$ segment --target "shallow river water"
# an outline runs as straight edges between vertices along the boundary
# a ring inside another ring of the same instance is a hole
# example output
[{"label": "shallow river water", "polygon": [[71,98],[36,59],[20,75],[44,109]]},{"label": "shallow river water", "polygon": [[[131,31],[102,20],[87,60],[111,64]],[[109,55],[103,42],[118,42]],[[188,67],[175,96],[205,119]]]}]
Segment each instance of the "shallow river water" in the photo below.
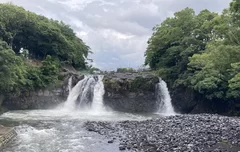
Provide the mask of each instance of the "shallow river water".
[{"label": "shallow river water", "polygon": [[139,121],[149,119],[153,117],[153,115],[135,115],[126,113],[112,112],[104,112],[84,111],[78,112],[80,111],[54,110],[33,110],[29,111],[13,111],[5,113],[0,116],[0,124],[7,126],[14,126],[18,135],[3,151],[6,152],[111,152],[118,151],[118,142],[114,142],[113,144],[108,144],[108,140],[103,136],[99,135],[98,133],[92,132],[87,131],[83,126],[84,122],[91,121],[112,121],[131,120],[135,120]]}]

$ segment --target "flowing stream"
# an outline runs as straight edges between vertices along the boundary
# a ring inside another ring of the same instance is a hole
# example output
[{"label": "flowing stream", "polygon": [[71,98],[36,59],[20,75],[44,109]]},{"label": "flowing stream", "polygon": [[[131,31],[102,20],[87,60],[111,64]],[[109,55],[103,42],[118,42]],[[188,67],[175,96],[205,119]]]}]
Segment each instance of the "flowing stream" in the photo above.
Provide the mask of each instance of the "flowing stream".
[{"label": "flowing stream", "polygon": [[[112,121],[110,122],[118,121],[131,120],[140,121],[153,118],[154,117],[160,117],[157,115],[142,115],[116,112],[105,108],[103,103],[104,87],[102,80],[104,76],[85,76],[84,80],[79,81],[72,89],[72,78],[69,79],[69,95],[66,102],[55,109],[49,110],[9,111],[0,116],[0,124],[7,126],[15,126],[18,135],[4,150],[4,152],[83,152],[108,152],[119,151],[118,146],[118,142],[114,142],[113,144],[108,144],[108,139],[98,134],[98,133],[86,131],[83,124],[88,121]],[[160,103],[159,113],[167,112],[174,113],[174,111],[170,104],[171,102],[169,94],[164,81],[160,81],[158,87],[163,94],[157,96]]]}]

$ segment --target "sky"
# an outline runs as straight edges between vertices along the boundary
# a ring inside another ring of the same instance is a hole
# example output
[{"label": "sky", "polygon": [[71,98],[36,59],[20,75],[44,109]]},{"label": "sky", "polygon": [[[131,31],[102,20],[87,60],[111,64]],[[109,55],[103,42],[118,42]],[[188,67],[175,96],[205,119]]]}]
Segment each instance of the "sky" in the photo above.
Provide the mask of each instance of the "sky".
[{"label": "sky", "polygon": [[144,63],[144,52],[146,51],[147,41],[152,36],[152,29],[156,24],[160,24],[165,18],[173,16],[174,12],[179,11],[187,7],[193,8],[196,13],[204,9],[208,9],[211,11],[221,13],[223,9],[228,7],[231,0],[0,0],[0,2],[12,2],[12,3],[23,7],[28,10],[57,20],[61,20],[70,25],[78,36],[89,46],[90,46],[93,53],[88,57],[94,60],[93,61],[92,65],[103,70],[114,70],[119,67],[127,67],[140,68]]}]

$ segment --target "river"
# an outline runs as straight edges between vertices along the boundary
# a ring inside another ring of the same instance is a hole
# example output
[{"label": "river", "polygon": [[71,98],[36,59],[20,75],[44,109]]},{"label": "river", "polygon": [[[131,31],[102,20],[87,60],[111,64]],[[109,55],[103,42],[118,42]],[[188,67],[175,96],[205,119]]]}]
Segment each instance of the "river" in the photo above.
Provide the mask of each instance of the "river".
[{"label": "river", "polygon": [[13,111],[5,113],[0,116],[0,124],[7,126],[15,126],[18,136],[2,151],[7,152],[79,152],[83,151],[85,152],[100,151],[109,152],[118,151],[118,141],[112,144],[108,144],[108,140],[103,136],[99,135],[98,133],[92,132],[87,131],[84,127],[84,122],[91,121],[108,121],[135,120],[139,121],[149,119],[153,116],[147,116],[135,115],[126,113],[112,112],[95,113],[91,111],[71,111],[59,110],[42,110],[20,111]]}]

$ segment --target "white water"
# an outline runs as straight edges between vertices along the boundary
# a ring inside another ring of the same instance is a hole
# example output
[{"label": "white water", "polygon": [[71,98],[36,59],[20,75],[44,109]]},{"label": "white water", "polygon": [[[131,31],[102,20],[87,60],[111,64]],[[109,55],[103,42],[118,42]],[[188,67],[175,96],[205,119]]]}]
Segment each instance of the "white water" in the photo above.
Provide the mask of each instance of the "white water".
[{"label": "white water", "polygon": [[[104,108],[103,101],[104,89],[104,85],[102,81],[103,80],[103,76],[99,75],[100,76],[85,76],[83,80],[79,81],[72,89],[70,89],[69,95],[66,102],[65,102],[63,107],[62,110],[72,111],[75,110],[80,111],[78,110],[84,111],[88,111],[92,113],[98,113],[105,112],[106,109]],[[69,83],[72,81],[70,77]],[[71,85],[69,84],[69,88],[70,88]]]},{"label": "white water", "polygon": [[159,105],[158,113],[169,116],[170,115],[174,115],[176,114],[172,105],[171,100],[170,94],[166,83],[164,80],[160,79],[158,85],[157,83],[158,87],[158,93],[157,98]]},{"label": "white water", "polygon": [[98,76],[98,80],[95,86],[94,87],[94,95],[91,109],[93,112],[98,113],[105,112],[106,110],[103,103],[103,96],[105,92],[104,87],[104,85],[102,81],[104,77],[105,76]]},{"label": "white water", "polygon": [[83,83],[86,81],[87,77],[84,78],[84,79],[78,82],[74,88],[70,89],[72,91],[69,91],[69,95],[66,102],[64,104],[64,109],[74,110],[75,108],[75,103],[81,92],[82,86],[83,88]]},{"label": "white water", "polygon": [[86,107],[82,107],[89,103],[90,104],[92,104],[92,100],[94,87],[96,83],[96,81],[93,76],[88,76],[88,78],[84,86],[83,87],[81,94],[80,92],[79,101],[80,99],[79,104],[77,108],[84,108]]},{"label": "white water", "polygon": [[88,100],[87,96],[90,94],[93,89],[92,86],[95,82],[93,76],[85,76],[83,80],[79,81],[70,91],[66,102],[64,103],[63,110],[69,110],[67,111],[77,110],[75,109],[79,106],[76,105],[80,105],[80,106],[84,103],[91,102],[86,100]]},{"label": "white water", "polygon": [[150,116],[143,116],[125,113],[113,112],[109,112],[103,113],[96,115],[89,111],[76,111],[72,112],[55,109],[56,110],[40,110],[18,111],[11,111],[4,114],[0,116],[0,124],[7,126],[16,126],[15,129],[18,135],[3,151],[6,152],[94,152],[92,151],[101,152],[109,152],[118,151],[118,143],[108,144],[108,139],[94,132],[88,132],[84,126],[84,123],[88,121],[111,121],[109,122],[128,120],[137,120],[139,121],[149,119],[152,117]]},{"label": "white water", "polygon": [[71,76],[68,81],[68,91],[70,92],[72,89],[72,76]]}]

